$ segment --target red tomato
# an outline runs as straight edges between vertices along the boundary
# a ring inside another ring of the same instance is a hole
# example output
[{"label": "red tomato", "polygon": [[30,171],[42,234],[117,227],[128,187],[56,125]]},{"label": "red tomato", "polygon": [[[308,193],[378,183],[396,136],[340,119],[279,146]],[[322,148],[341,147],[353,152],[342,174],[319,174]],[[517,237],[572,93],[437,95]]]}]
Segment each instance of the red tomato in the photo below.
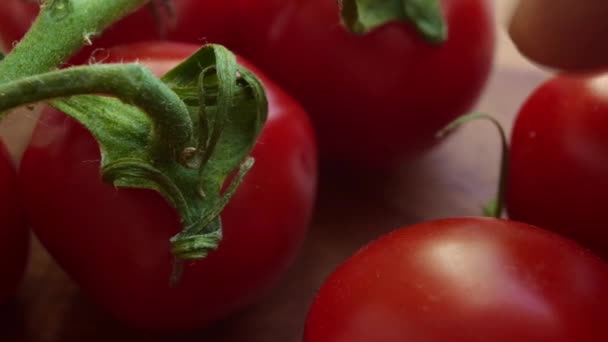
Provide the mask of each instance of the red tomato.
[{"label": "red tomato", "polygon": [[321,288],[310,310],[306,324],[304,342],[357,342],[448,341],[452,342],[487,341],[545,341],[560,342],[583,341],[608,341],[608,331],[605,326],[608,303],[608,265],[569,240],[526,224],[487,218],[456,218],[422,223],[389,234],[365,247],[339,267]]},{"label": "red tomato", "polygon": [[608,232],[605,221],[606,206],[604,201],[608,190],[608,73],[580,75],[560,75],[548,81],[533,93],[521,109],[516,120],[512,133],[506,202],[509,216],[514,219],[544,227],[569,237],[592,249],[597,254],[608,259]]},{"label": "red tomato", "polygon": [[[443,46],[434,46],[426,42],[408,25],[400,23],[388,24],[365,36],[353,35],[340,25],[339,6],[335,0],[174,0],[175,20],[167,35],[169,39],[199,43],[206,40],[225,45],[253,61],[300,101],[311,115],[319,139],[322,154],[329,158],[360,162],[364,166],[390,166],[404,158],[415,156],[437,142],[435,133],[453,119],[469,110],[482,90],[491,66],[494,47],[494,30],[490,0],[442,0],[441,4],[449,26],[449,39]],[[158,37],[151,11],[143,10],[119,23],[85,51],[85,55],[93,49],[119,43]],[[24,5],[20,0],[5,0],[7,4],[0,5],[0,10],[11,16]],[[19,35],[11,35],[10,40],[18,39]]]},{"label": "red tomato", "polygon": [[[257,70],[253,69],[265,85],[269,101],[269,117],[253,153],[256,163],[222,215],[224,226],[224,237],[218,249],[206,258],[187,265],[178,287],[170,288],[168,282],[172,267],[169,238],[178,232],[180,225],[176,212],[154,191],[117,189],[101,181],[99,173],[99,146],[83,127],[59,112],[52,110],[45,110],[23,159],[20,175],[24,195],[28,200],[25,204],[33,229],[49,252],[75,281],[99,304],[121,320],[144,329],[163,330],[189,329],[209,323],[245,306],[260,297],[287,270],[304,238],[311,215],[317,176],[315,143],[312,129],[305,113],[297,103]],[[138,59],[161,74],[195,51],[198,46],[150,42],[111,49],[109,61]],[[243,65],[251,69],[251,65],[240,59]]]},{"label": "red tomato", "polygon": [[32,2],[28,3],[24,0],[4,0],[0,5],[0,27],[0,49],[9,50],[15,42],[19,40],[27,30],[36,16],[40,5]]},{"label": "red tomato", "polygon": [[0,225],[0,303],[5,301],[14,294],[23,277],[29,250],[29,233],[24,222],[18,195],[16,174],[10,157],[3,143],[0,140],[0,219],[2,223]]},{"label": "red tomato", "polygon": [[482,90],[491,67],[494,47],[494,28],[490,2],[485,0],[442,0],[441,4],[449,27],[449,40],[439,47],[428,43],[408,25],[397,23],[386,25],[364,36],[353,35],[341,26],[337,1],[320,0],[246,0],[246,12],[242,15],[247,39],[228,46],[251,59],[301,102],[310,114],[319,140],[321,154],[326,157],[357,162],[364,166],[387,166],[406,157],[412,157],[437,142],[435,133],[453,119],[469,110]]}]

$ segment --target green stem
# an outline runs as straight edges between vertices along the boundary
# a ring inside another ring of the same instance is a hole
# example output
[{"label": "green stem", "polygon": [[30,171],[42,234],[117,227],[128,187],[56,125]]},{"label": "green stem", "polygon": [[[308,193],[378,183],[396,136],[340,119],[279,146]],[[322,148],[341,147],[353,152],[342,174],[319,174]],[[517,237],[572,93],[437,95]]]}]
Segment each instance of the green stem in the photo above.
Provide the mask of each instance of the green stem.
[{"label": "green stem", "polygon": [[215,231],[205,234],[201,228],[209,227],[220,214],[227,205],[233,196],[246,175],[254,165],[254,158],[248,157],[241,165],[234,179],[228,186],[226,190],[213,207],[209,208],[209,210],[190,226],[185,228],[171,239],[172,245],[172,253],[183,260],[203,258],[208,253],[207,249],[200,247],[217,245],[221,236],[221,231]]},{"label": "green stem", "polygon": [[81,48],[84,44],[90,44],[91,40],[115,22],[138,9],[151,0],[46,0],[41,6],[41,12],[26,35],[5,58],[0,65],[0,83],[48,71],[60,65]]},{"label": "green stem", "polygon": [[484,208],[484,214],[491,217],[500,218],[503,211],[507,185],[508,159],[509,148],[506,133],[499,121],[490,115],[482,113],[472,113],[457,118],[436,134],[439,139],[440,138],[466,123],[475,120],[488,120],[498,129],[501,140],[501,165],[500,170],[499,183],[496,197],[487,204]]},{"label": "green stem", "polygon": [[[158,80],[147,68],[134,64],[97,65],[52,71],[111,24],[149,2],[149,0],[46,0],[36,21],[21,42],[0,63],[0,120],[6,110],[22,105],[50,99],[53,106],[76,119],[92,133],[100,146],[102,178],[117,187],[155,190],[177,209],[181,217],[182,232],[170,239],[176,259],[186,260],[204,258],[210,250],[217,248],[222,235],[220,214],[253,164],[253,160],[248,157],[266,121],[268,105],[262,84],[253,74],[237,65],[235,56],[228,50],[218,45],[206,45]],[[178,261],[173,281],[177,281],[181,269]],[[205,164],[187,158],[199,158],[204,155]],[[83,95],[90,93],[109,95],[117,97]],[[201,85],[201,73],[205,82]]]},{"label": "green stem", "polygon": [[171,160],[178,160],[184,150],[192,140],[193,132],[193,126],[188,109],[182,100],[168,87],[145,67],[135,64],[107,64],[104,65],[80,66],[28,77],[0,85],[0,113],[19,106],[55,98],[94,93],[100,93],[113,95],[126,103],[139,107],[151,117],[153,125],[152,132],[152,141],[156,146],[152,147],[159,159],[167,158]]},{"label": "green stem", "polygon": [[[51,98],[53,106],[78,120],[93,134],[99,144],[101,156],[101,175],[104,180],[120,188],[150,189],[159,192],[180,214],[182,231],[171,239],[172,251],[177,260],[172,282],[178,281],[182,264],[179,260],[201,259],[218,247],[222,235],[220,214],[253,164],[253,159],[248,157],[266,121],[268,105],[262,83],[249,71],[239,66],[234,55],[224,47],[216,45],[206,45],[158,80],[148,69],[136,64],[110,64],[68,68],[25,77],[0,84],[0,113],[14,107]],[[78,95],[91,93],[113,95],[118,98],[93,95]],[[195,162],[204,154],[204,163]]]}]

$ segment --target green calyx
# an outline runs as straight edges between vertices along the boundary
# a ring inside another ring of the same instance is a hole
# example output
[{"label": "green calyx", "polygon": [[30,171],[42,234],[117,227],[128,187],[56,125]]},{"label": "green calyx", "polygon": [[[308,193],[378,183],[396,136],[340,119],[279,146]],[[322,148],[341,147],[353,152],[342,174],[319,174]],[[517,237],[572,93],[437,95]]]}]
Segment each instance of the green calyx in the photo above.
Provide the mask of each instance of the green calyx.
[{"label": "green calyx", "polygon": [[[227,49],[218,45],[206,45],[159,80],[143,66],[134,64],[114,64],[77,67],[31,76],[0,84],[0,113],[18,106],[49,99],[53,106],[81,122],[93,135],[100,145],[102,178],[117,187],[151,189],[160,193],[178,212],[182,220],[182,230],[171,239],[173,253],[177,260],[201,259],[217,247],[221,239],[221,223],[220,214],[253,164],[253,160],[249,155],[265,123],[268,109],[263,86],[251,72],[237,64],[235,56]],[[102,93],[115,96],[79,95],[88,93]]]},{"label": "green calyx", "polygon": [[[162,78],[163,82],[179,96],[189,112],[194,132],[188,144],[182,145],[181,154],[172,158],[159,158],[158,152],[145,147],[155,145],[149,128],[134,132],[131,124],[124,125],[125,131],[106,134],[105,127],[98,135],[95,128],[90,128],[102,147],[102,173],[104,180],[125,188],[146,188],[158,191],[179,213],[182,219],[182,230],[171,239],[173,255],[179,260],[201,259],[217,247],[221,239],[221,223],[220,214],[253,164],[253,159],[249,155],[264,125],[267,114],[267,104],[263,86],[250,72],[236,63],[235,56],[221,45],[208,45],[201,49]],[[73,105],[74,99],[67,99],[58,108],[72,115],[85,114]],[[130,144],[137,143],[126,151],[121,135],[137,134],[137,138],[129,137]],[[134,111],[127,116],[134,125],[134,119],[143,122],[142,112]],[[87,104],[85,108],[101,108],[106,111],[108,106],[91,106]],[[224,184],[229,177],[231,184]],[[98,101],[99,97],[91,97]]]},{"label": "green calyx", "polygon": [[440,0],[388,0],[384,1],[370,0],[341,0],[341,13],[344,24],[351,32],[359,34],[365,34],[381,26],[391,22],[406,22],[412,24],[416,29],[427,41],[438,44],[447,41],[448,31],[447,25],[441,10]]},{"label": "green calyx", "polygon": [[[151,4],[150,0],[47,0],[42,2],[40,14],[26,35],[6,56],[0,54],[0,120],[9,109],[43,100],[74,118],[86,127],[99,143],[101,154],[101,172],[104,181],[123,188],[151,189],[160,193],[181,216],[182,230],[170,240],[176,261],[172,282],[178,281],[183,260],[201,259],[218,246],[222,237],[220,214],[253,164],[253,160],[249,155],[265,122],[268,108],[263,86],[251,72],[237,64],[235,56],[221,45],[209,45],[202,48],[160,80],[143,66],[134,64],[97,65],[56,70],[67,59],[112,24],[143,6]],[[171,0],[158,0],[170,10]],[[111,96],[87,95],[103,94]]]},{"label": "green calyx", "polygon": [[[263,86],[250,71],[238,65],[234,55],[226,49],[217,45],[212,45],[205,48],[167,74],[163,79],[182,99],[190,108],[197,134],[197,149],[187,151],[186,161],[196,173],[197,186],[191,189],[199,200],[200,208],[194,207],[194,213],[186,223],[184,230],[172,239],[174,254],[183,259],[192,259],[204,257],[207,249],[202,247],[217,239],[221,226],[219,214],[226,205],[247,172],[253,165],[253,160],[249,155],[262,129],[267,117],[268,108]],[[236,171],[230,185],[224,186],[225,180]]]}]

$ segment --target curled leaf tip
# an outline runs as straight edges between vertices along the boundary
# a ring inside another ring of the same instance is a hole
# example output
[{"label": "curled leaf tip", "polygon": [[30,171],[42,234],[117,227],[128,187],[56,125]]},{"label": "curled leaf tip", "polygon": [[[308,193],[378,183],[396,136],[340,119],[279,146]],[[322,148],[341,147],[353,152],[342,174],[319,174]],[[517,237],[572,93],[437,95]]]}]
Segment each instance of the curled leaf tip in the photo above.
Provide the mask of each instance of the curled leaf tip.
[{"label": "curled leaf tip", "polygon": [[201,259],[207,256],[210,251],[217,249],[222,238],[221,225],[218,218],[216,221],[217,228],[210,232],[194,235],[183,234],[181,233],[175,236],[171,239],[172,247],[172,252],[175,257],[180,260],[192,260]]}]

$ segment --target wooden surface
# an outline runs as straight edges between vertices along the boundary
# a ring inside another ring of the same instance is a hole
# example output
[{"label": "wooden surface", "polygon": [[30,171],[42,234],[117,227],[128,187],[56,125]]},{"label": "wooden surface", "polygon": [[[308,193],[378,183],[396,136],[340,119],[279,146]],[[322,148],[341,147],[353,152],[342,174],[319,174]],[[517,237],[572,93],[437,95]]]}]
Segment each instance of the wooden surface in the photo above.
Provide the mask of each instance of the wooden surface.
[{"label": "wooden surface", "polygon": [[[123,327],[85,298],[78,289],[47,255],[38,244],[34,244],[32,262],[24,284],[15,301],[0,309],[0,341],[32,341],[40,342],[132,340],[161,341],[300,342],[305,315],[315,292],[333,268],[367,242],[392,229],[424,220],[453,216],[478,215],[483,204],[493,194],[497,180],[499,149],[498,135],[493,127],[485,122],[475,122],[460,130],[423,158],[406,166],[393,175],[361,174],[349,172],[346,177],[331,170],[324,172],[315,215],[308,238],[295,265],[278,286],[259,304],[220,323],[208,330],[184,336],[151,336]],[[495,115],[509,128],[517,109],[528,93],[546,77],[543,73],[526,68],[502,66],[496,69],[478,109]]]}]

